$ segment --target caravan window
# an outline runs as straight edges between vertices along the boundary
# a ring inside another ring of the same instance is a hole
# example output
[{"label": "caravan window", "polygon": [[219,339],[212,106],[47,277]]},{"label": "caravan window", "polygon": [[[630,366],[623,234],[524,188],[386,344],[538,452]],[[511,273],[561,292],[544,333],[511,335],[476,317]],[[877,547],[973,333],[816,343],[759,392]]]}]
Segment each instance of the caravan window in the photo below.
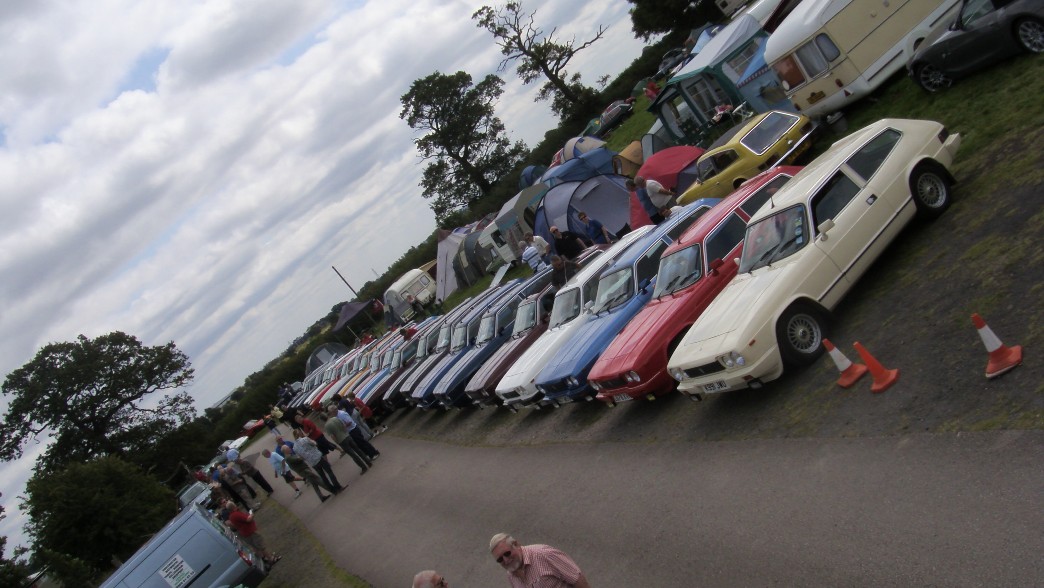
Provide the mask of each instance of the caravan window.
[{"label": "caravan window", "polygon": [[840,55],[840,51],[830,37],[825,33],[821,33],[812,40],[799,47],[794,54],[776,63],[773,67],[784,83],[784,87],[789,90],[804,84],[807,78],[814,78],[822,74],[830,67],[830,63],[837,59]]},{"label": "caravan window", "polygon": [[713,115],[716,106],[729,103],[730,99],[721,87],[717,80],[711,77],[699,75],[691,79],[691,82],[683,89],[686,93],[697,106],[698,111],[705,113],[704,120],[709,120]]},{"label": "caravan window", "polygon": [[788,90],[799,87],[805,83],[805,79],[793,55],[789,55],[772,66],[781,80],[784,88]]}]

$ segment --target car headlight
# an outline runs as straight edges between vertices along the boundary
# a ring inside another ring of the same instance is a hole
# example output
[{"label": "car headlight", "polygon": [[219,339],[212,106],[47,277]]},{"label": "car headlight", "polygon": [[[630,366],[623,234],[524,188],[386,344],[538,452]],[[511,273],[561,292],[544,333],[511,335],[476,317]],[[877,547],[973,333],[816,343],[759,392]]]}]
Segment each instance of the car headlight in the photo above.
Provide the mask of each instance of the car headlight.
[{"label": "car headlight", "polygon": [[722,364],[727,369],[731,369],[738,366],[744,366],[746,361],[743,355],[734,351],[718,357],[718,362]]},{"label": "car headlight", "polygon": [[580,384],[577,378],[573,376],[569,376],[566,380],[566,384],[570,387],[576,387]]},{"label": "car headlight", "polygon": [[637,372],[632,370],[626,373],[624,377],[625,381],[632,383],[637,383],[641,381],[641,379]]},{"label": "car headlight", "polygon": [[685,380],[687,376],[684,371],[680,368],[675,367],[668,370],[669,374],[677,381],[681,382]]},{"label": "car headlight", "polygon": [[601,386],[598,382],[589,380],[589,383],[592,389],[596,391],[600,391],[601,390]]}]

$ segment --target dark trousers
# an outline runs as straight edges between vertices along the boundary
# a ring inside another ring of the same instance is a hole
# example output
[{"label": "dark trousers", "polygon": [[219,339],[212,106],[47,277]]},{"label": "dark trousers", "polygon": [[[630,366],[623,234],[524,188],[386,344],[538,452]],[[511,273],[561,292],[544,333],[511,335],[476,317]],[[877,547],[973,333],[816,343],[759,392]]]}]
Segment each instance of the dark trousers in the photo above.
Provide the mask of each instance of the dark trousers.
[{"label": "dark trousers", "polygon": [[275,491],[260,472],[261,471],[255,470],[249,474],[249,475],[256,483],[270,495]]},{"label": "dark trousers", "polygon": [[354,427],[349,433],[349,437],[363,452],[371,460],[379,454],[375,447],[366,440],[360,431],[358,427]]},{"label": "dark trousers", "polygon": [[335,491],[339,490],[342,486],[337,479],[329,463],[324,459],[320,459],[316,465],[312,466],[323,481],[327,486]]},{"label": "dark trousers", "polygon": [[223,479],[219,481],[222,488],[229,497],[240,506],[245,509],[249,510],[251,507],[239,493]]},{"label": "dark trousers", "polygon": [[325,455],[338,448],[324,435],[320,435],[318,438],[314,439],[318,448]]},{"label": "dark trousers", "polygon": [[359,467],[365,470],[371,465],[371,461],[366,455],[361,448],[356,445],[350,436],[346,436],[340,443],[340,446],[352,459]]}]

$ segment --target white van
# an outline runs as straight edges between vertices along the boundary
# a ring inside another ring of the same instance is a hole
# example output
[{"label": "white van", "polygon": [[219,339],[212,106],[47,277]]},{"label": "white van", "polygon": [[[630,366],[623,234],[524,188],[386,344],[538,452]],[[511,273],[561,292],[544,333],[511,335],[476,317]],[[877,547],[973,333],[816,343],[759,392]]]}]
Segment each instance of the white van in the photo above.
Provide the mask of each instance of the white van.
[{"label": "white van", "polygon": [[423,305],[433,302],[436,294],[436,280],[426,272],[419,269],[413,269],[408,271],[389,287],[384,294],[384,303],[393,310],[396,315],[403,320],[407,320],[413,316],[414,312],[406,298],[411,295]]},{"label": "white van", "polygon": [[800,112],[811,117],[823,116],[837,111],[874,90],[890,76],[902,70],[919,43],[937,26],[943,26],[952,20],[959,6],[959,0],[803,0],[769,37],[764,54],[765,60],[777,73],[787,95]]}]

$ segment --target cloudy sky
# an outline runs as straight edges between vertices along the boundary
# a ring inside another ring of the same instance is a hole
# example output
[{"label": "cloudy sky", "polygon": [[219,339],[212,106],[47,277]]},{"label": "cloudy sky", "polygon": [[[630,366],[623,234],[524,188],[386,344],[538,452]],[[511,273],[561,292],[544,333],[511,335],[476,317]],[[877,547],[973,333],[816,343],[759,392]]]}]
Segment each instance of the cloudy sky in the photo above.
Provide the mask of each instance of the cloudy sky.
[{"label": "cloudy sky", "polygon": [[[203,0],[109,0],[81,1],[6,0],[0,4],[0,368],[4,375],[31,359],[43,344],[122,330],[153,346],[172,341],[189,355],[198,377],[189,390],[200,410],[215,403],[282,350],[318,318],[352,295],[329,267],[334,264],[357,289],[431,232],[435,220],[417,186],[421,170],[410,129],[399,119],[400,97],[414,80],[434,72],[468,71],[476,80],[495,70],[501,58],[489,35],[469,18],[484,2],[457,0]],[[558,25],[560,35],[586,40],[600,23],[609,26],[605,38],[573,60],[586,83],[617,73],[641,53],[642,44],[632,38],[626,0],[526,0],[546,31]],[[534,146],[555,122],[546,103],[535,103],[536,85],[522,87],[510,71],[501,74],[509,84],[497,110],[513,138]],[[22,519],[15,510],[31,459],[2,465],[1,500],[11,514],[0,526],[0,533],[20,543]]]}]

